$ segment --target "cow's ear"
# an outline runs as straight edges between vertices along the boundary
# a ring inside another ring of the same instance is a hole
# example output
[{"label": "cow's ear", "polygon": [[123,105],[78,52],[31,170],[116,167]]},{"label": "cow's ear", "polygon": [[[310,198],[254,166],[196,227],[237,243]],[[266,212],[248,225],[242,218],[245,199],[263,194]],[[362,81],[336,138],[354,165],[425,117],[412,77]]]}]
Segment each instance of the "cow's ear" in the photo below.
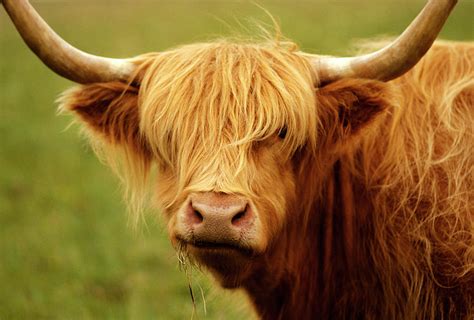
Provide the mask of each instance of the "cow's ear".
[{"label": "cow's ear", "polygon": [[61,110],[70,111],[76,114],[89,130],[93,139],[99,139],[110,145],[120,145],[141,153],[147,153],[147,146],[139,131],[138,89],[120,82],[112,82],[110,83],[102,83],[80,86],[65,92],[59,100]]},{"label": "cow's ear", "polygon": [[321,120],[322,131],[321,144],[336,152],[356,145],[359,138],[373,130],[378,122],[383,120],[384,116],[389,108],[395,101],[393,92],[390,85],[380,81],[360,79],[343,79],[327,85],[321,88],[317,89],[316,96],[318,113]]}]

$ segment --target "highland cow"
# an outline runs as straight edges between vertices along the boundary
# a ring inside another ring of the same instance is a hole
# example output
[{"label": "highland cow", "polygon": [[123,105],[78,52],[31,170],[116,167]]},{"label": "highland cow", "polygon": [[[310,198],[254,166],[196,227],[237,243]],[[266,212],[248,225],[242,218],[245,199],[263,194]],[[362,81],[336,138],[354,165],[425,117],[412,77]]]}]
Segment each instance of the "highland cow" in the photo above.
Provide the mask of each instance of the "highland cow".
[{"label": "highland cow", "polygon": [[69,46],[51,30],[26,1],[3,0],[3,4],[28,45],[55,72],[82,85],[63,94],[60,109],[76,114],[88,130],[91,141],[125,179],[134,215],[140,211],[148,185],[156,181],[153,192],[167,222],[171,243],[191,259],[209,269],[224,288],[245,288],[261,319],[474,319],[474,62],[474,43],[433,42],[456,2],[451,0],[432,0],[402,35],[394,41],[377,45],[379,50],[352,58],[337,58],[300,53],[293,44],[275,41],[253,43],[222,40],[185,46],[163,52],[146,54],[132,59],[120,60],[92,56]]}]

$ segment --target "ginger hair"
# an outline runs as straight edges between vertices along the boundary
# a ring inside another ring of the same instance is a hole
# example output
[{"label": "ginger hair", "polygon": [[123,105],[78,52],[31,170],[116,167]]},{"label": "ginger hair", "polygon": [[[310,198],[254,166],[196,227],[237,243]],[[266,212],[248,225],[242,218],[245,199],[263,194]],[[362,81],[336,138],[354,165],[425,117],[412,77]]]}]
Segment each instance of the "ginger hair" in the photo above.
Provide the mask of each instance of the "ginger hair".
[{"label": "ginger hair", "polygon": [[[175,196],[167,203],[168,208],[179,204],[182,192],[215,190],[238,193],[257,198],[272,198],[272,189],[256,195],[251,183],[253,174],[272,180],[269,172],[251,172],[246,169],[255,145],[269,140],[284,129],[287,134],[277,156],[293,165],[292,183],[287,186],[289,192],[298,196],[285,204],[286,216],[265,255],[265,276],[250,278],[244,286],[262,318],[273,319],[319,314],[321,318],[363,317],[367,319],[409,319],[472,318],[474,312],[474,159],[472,155],[474,136],[474,45],[438,41],[414,69],[398,79],[385,83],[372,80],[344,79],[320,88],[312,88],[317,79],[308,60],[291,45],[272,42],[254,43],[219,40],[210,43],[190,45],[159,53],[140,56],[135,60],[139,67],[134,80],[136,86],[117,83],[82,86],[65,93],[61,100],[61,108],[76,112],[86,124],[92,140],[112,163],[123,160],[122,176],[136,212],[140,211],[149,182],[152,163],[156,162],[157,171],[173,168],[168,180],[156,182]],[[98,115],[91,111],[98,105],[104,109]],[[269,296],[279,299],[279,303],[268,302]],[[274,208],[284,202],[273,198]]]}]

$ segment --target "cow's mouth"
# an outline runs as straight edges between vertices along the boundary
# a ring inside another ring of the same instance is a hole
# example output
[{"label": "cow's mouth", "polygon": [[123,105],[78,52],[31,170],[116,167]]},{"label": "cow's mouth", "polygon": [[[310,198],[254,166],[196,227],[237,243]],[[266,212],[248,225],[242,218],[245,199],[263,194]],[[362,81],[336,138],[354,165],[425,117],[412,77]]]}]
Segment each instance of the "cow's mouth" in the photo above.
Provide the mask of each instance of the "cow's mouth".
[{"label": "cow's mouth", "polygon": [[244,255],[249,257],[253,255],[253,249],[237,244],[225,242],[219,242],[201,241],[195,240],[197,241],[192,241],[187,244],[193,249],[202,251],[227,252],[232,255],[232,252]]},{"label": "cow's mouth", "polygon": [[251,257],[254,255],[254,250],[237,242],[229,241],[220,241],[222,242],[195,239],[191,240],[186,240],[182,238],[178,237],[177,239],[179,244],[181,248],[185,248],[187,252],[194,256],[197,256],[205,254],[236,255]]},{"label": "cow's mouth", "polygon": [[194,261],[210,270],[223,287],[228,288],[235,288],[240,286],[244,280],[248,277],[251,266],[255,261],[255,259],[258,255],[251,248],[241,245],[240,243],[226,242],[200,241],[196,240],[188,241],[181,239],[177,239],[180,245],[186,252]]}]

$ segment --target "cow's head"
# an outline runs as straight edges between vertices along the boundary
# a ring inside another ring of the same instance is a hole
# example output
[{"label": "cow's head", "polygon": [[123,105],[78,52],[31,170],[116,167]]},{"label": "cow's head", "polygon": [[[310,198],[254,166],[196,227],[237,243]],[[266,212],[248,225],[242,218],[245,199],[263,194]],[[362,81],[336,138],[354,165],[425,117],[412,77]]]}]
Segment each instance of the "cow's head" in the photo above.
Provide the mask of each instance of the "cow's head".
[{"label": "cow's head", "polygon": [[[94,84],[75,88],[65,94],[62,100],[63,107],[78,114],[91,130],[93,140],[104,140],[104,154],[117,156],[110,147],[125,151],[127,158],[132,158],[131,165],[124,172],[129,181],[146,174],[153,182],[153,197],[168,221],[168,231],[174,245],[214,271],[226,286],[237,286],[271,246],[285,223],[288,214],[296,215],[296,165],[294,156],[314,152],[318,128],[311,66],[307,59],[285,47],[279,47],[274,44],[238,44],[223,41],[187,46],[144,58],[138,69],[139,88],[120,83]],[[153,176],[149,175],[150,164],[153,168]]]},{"label": "cow's head", "polygon": [[[287,232],[284,227],[299,217],[309,203],[301,197],[305,176],[304,163],[329,163],[332,157],[352,142],[382,114],[389,98],[383,81],[393,79],[410,69],[430,47],[455,1],[430,1],[424,10],[401,37],[377,52],[353,58],[332,58],[305,54],[279,43],[253,44],[221,41],[187,46],[161,53],[144,55],[133,59],[120,60],[91,56],[71,47],[53,33],[26,1],[3,0],[4,5],[27,43],[49,67],[61,75],[78,82],[87,84],[67,92],[62,99],[63,108],[74,111],[88,125],[94,141],[100,141],[108,158],[120,156],[125,167],[125,178],[132,190],[132,202],[139,202],[140,193],[152,179],[154,198],[166,217],[171,240],[176,247],[186,251],[199,262],[205,265],[228,287],[239,286],[270,255],[275,255],[275,243]],[[349,78],[362,78],[375,80],[353,80]]]}]

